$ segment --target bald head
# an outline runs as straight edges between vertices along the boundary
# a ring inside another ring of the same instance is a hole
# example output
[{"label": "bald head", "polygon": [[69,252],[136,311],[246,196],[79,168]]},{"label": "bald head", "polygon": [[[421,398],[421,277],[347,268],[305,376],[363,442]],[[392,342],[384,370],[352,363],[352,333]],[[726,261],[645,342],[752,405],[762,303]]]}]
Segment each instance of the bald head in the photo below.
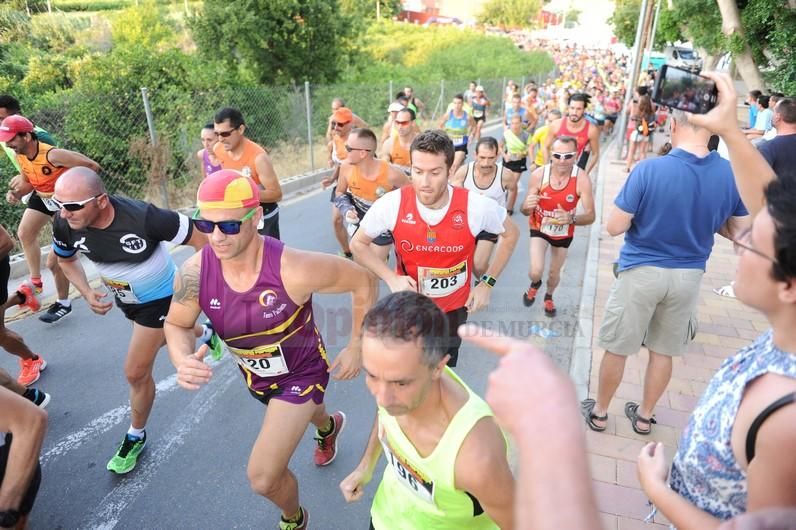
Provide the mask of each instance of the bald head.
[{"label": "bald head", "polygon": [[106,192],[104,184],[102,180],[96,172],[90,168],[78,166],[67,170],[57,180],[55,186],[55,193],[60,199],[65,195],[72,195],[85,198],[102,194]]}]

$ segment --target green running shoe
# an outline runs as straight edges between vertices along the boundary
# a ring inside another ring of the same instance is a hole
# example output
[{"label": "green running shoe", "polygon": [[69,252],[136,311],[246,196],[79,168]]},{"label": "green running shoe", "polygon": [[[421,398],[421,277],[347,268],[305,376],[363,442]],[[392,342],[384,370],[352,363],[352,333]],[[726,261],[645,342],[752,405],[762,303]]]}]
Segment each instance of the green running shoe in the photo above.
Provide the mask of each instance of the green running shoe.
[{"label": "green running shoe", "polygon": [[124,439],[113,458],[107,464],[107,469],[117,474],[125,474],[133,470],[137,463],[138,458],[146,446],[146,433],[144,433],[143,439],[126,434]]},{"label": "green running shoe", "polygon": [[203,343],[208,345],[212,358],[217,361],[221,359],[224,353],[223,342],[220,338],[214,331],[214,329],[210,320],[206,320],[202,327],[211,333],[210,338]]},{"label": "green running shoe", "polygon": [[300,517],[298,521],[287,521],[283,518],[280,518],[279,526],[279,530],[305,530],[308,528],[309,520],[309,512],[305,507],[300,507]]}]

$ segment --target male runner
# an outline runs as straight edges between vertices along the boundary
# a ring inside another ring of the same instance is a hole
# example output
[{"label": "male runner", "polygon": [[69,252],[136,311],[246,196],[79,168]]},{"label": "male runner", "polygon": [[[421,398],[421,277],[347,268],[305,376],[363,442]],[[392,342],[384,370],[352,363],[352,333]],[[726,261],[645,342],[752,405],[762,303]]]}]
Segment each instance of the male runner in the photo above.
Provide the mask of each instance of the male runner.
[{"label": "male runner", "polygon": [[41,407],[37,407],[4,388],[0,388],[0,528],[26,529],[28,516],[33,507],[41,481],[41,470],[39,462],[39,455],[47,428],[47,414]]},{"label": "male runner", "polygon": [[[345,425],[345,416],[341,411],[329,416],[323,402],[330,372],[339,368],[338,379],[350,379],[358,374],[361,363],[360,327],[372,294],[366,271],[354,263],[335,256],[291,249],[278,240],[259,237],[254,228],[262,214],[257,202],[257,190],[252,180],[234,172],[224,170],[211,175],[201,183],[198,191],[196,228],[209,234],[209,245],[183,263],[175,281],[175,295],[167,318],[166,333],[170,358],[177,369],[178,383],[186,389],[197,389],[212,377],[211,369],[202,360],[208,349],[204,344],[196,353],[191,329],[202,310],[207,315],[220,339],[236,361],[252,396],[267,406],[262,428],[254,444],[248,463],[248,476],[252,489],[278,506],[283,513],[279,525],[282,530],[303,530],[309,527],[309,511],[300,505],[296,476],[286,467],[309,423],[316,425],[318,446],[314,455],[315,465],[329,465],[337,455],[337,440]],[[316,293],[339,293],[352,292],[352,330],[350,342],[330,366],[323,340],[313,318],[312,295]]]},{"label": "male runner", "polygon": [[31,385],[39,379],[41,371],[45,369],[47,364],[43,359],[31,351],[20,335],[5,326],[4,316],[6,308],[16,305],[27,307],[34,311],[38,310],[40,306],[36,294],[28,284],[24,284],[9,298],[8,293],[8,282],[10,274],[10,266],[9,253],[13,250],[14,244],[10,236],[4,227],[0,226],[0,279],[0,346],[10,353],[19,357],[21,370],[16,383],[22,387],[8,384],[4,377],[0,377],[0,385],[22,394],[18,390]]},{"label": "male runner", "polygon": [[382,145],[381,151],[380,155],[382,159],[386,160],[397,166],[408,175],[411,173],[411,163],[409,155],[409,150],[412,142],[419,133],[416,126],[415,116],[411,109],[403,108],[397,114],[394,123],[397,129],[397,135],[391,135]]},{"label": "male runner", "polygon": [[264,212],[261,225],[258,229],[261,234],[280,239],[278,201],[282,200],[282,192],[279,180],[275,172],[267,150],[244,136],[246,127],[243,117],[239,110],[232,108],[223,108],[214,117],[214,127],[218,141],[214,148],[214,153],[223,168],[239,171],[246,176],[251,177],[260,186],[259,199]]},{"label": "male runner", "polygon": [[480,138],[482,127],[486,120],[487,112],[487,108],[491,106],[491,102],[485,93],[484,87],[478,84],[475,95],[472,99],[472,116],[474,121],[473,134],[474,141],[478,141]]},{"label": "male runner", "polygon": [[[530,260],[529,275],[531,282],[529,289],[523,293],[523,302],[526,307],[533,305],[538,290],[541,286],[547,251],[550,247],[551,259],[547,282],[547,289],[544,299],[545,316],[552,317],[557,313],[552,296],[560,281],[560,276],[574,233],[575,225],[589,225],[595,221],[594,201],[591,182],[587,173],[576,165],[577,143],[573,137],[560,136],[553,143],[552,162],[537,169],[531,174],[528,191],[521,208],[522,214],[530,216]],[[582,213],[575,213],[579,201],[583,207]]]},{"label": "male runner", "polygon": [[527,109],[521,106],[522,99],[519,93],[515,93],[511,98],[510,106],[506,110],[504,118],[504,128],[509,128],[511,125],[512,116],[519,116],[521,120],[521,125],[522,131],[526,131],[529,129],[531,121],[531,116]]},{"label": "male runner", "polygon": [[[0,95],[0,122],[9,116],[22,114],[20,104],[18,100],[12,96],[8,95]],[[41,142],[53,146],[58,145],[55,139],[49,132],[38,126],[34,125],[34,131]],[[20,171],[20,167],[16,157],[16,153],[3,142],[0,142],[0,146],[4,149],[8,158],[17,170]]]},{"label": "male runner", "polygon": [[468,152],[468,143],[469,139],[472,135],[475,125],[472,116],[468,115],[463,109],[463,97],[460,93],[453,97],[453,108],[447,114],[443,115],[439,123],[439,128],[444,130],[453,142],[455,154],[451,170],[454,174],[462,164],[467,156]]},{"label": "male runner", "polygon": [[395,122],[398,112],[405,108],[404,104],[394,101],[389,105],[387,110],[388,114],[388,118],[382,127],[380,142],[385,142],[388,138],[392,138],[397,133],[397,129]]},{"label": "male runner", "polygon": [[[590,174],[592,169],[596,166],[600,153],[600,131],[598,127],[594,126],[584,119],[585,111],[590,98],[587,94],[577,93],[570,97],[567,116],[552,122],[544,145],[543,154],[545,165],[550,161],[550,151],[554,140],[560,136],[570,136],[575,138],[577,145],[578,164],[581,169],[585,169],[586,173]],[[588,143],[590,150],[590,156],[586,157],[582,155]]]},{"label": "male runner", "polygon": [[[51,221],[57,208],[51,200],[55,183],[62,173],[69,168],[79,166],[90,167],[96,171],[100,169],[99,164],[79,153],[54,147],[39,141],[32,122],[20,115],[11,115],[3,120],[0,126],[0,140],[16,153],[17,162],[21,173],[10,180],[10,189],[6,195],[6,200],[12,204],[18,203],[24,196],[33,191],[29,198],[17,232],[30,273],[29,283],[33,291],[40,293],[43,287],[41,277],[41,248],[39,242],[39,237],[44,226]],[[71,313],[71,301],[68,296],[69,283],[61,270],[53,253],[48,253],[47,266],[52,272],[57,293],[57,301],[43,314],[38,319],[47,323],[53,323]]]},{"label": "male runner", "polygon": [[218,138],[215,133],[214,126],[212,123],[208,123],[201,129],[200,137],[203,148],[197,151],[196,156],[201,165],[202,178],[206,178],[210,174],[221,169],[221,165],[214,153],[213,148],[217,142]]},{"label": "male runner", "polygon": [[554,121],[562,117],[560,110],[554,108],[547,111],[545,124],[535,130],[531,138],[530,143],[529,152],[533,158],[533,162],[531,166],[531,172],[537,168],[545,165],[544,154],[546,139],[550,131],[550,124]]},{"label": "male runner", "polygon": [[446,364],[447,355],[448,322],[441,310],[429,299],[417,293],[399,291],[383,299],[367,314],[363,328],[363,364],[367,386],[377,402],[378,414],[360,464],[339,485],[347,502],[360,500],[383,451],[387,463],[371,509],[371,530],[444,530],[513,528],[514,479],[507,461],[507,444],[488,405],[463,382]]},{"label": "male runner", "polygon": [[[158,208],[148,203],[119,196],[109,196],[101,179],[92,169],[77,166],[63,173],[56,183],[53,201],[60,209],[60,215],[55,218],[53,229],[53,249],[65,274],[82,295],[93,312],[104,316],[114,304],[106,299],[108,292],[92,289],[79,259],[78,251],[94,263],[106,288],[113,294],[117,305],[132,323],[132,333],[125,361],[124,372],[130,388],[131,424],[116,452],[106,466],[108,470],[120,474],[128,473],[134,468],[147,442],[145,427],[154,402],[155,388],[152,371],[156,355],[164,342],[163,326],[171,299],[173,279],[176,267],[164,243],[187,244],[199,249],[207,241],[202,234],[193,230],[190,219],[182,214]],[[199,327],[195,335],[203,335]]]},{"label": "male runner", "polygon": [[[493,137],[485,136],[480,139],[476,145],[475,154],[475,160],[458,169],[450,181],[453,186],[462,187],[472,193],[476,193],[488,197],[504,208],[506,207],[506,195],[516,194],[516,183],[510,171],[505,170],[504,166],[498,161],[498,143]],[[473,272],[475,278],[480,278],[486,271],[494,247],[498,240],[497,234],[482,232],[476,236],[477,244],[474,259]]]},{"label": "male runner", "polygon": [[416,96],[411,86],[406,86],[403,91],[407,99],[406,107],[410,109],[414,112],[417,117],[421,116],[426,107],[426,105],[418,98]]},{"label": "male runner", "polygon": [[354,127],[353,122],[353,113],[347,108],[343,107],[335,111],[334,115],[332,140],[328,143],[329,158],[328,166],[333,169],[332,173],[320,181],[323,188],[333,185],[330,200],[333,204],[332,211],[332,225],[335,236],[341,248],[341,255],[349,259],[353,257],[349,246],[348,237],[343,218],[338,208],[334,206],[336,195],[336,186],[341,164],[348,158],[348,153],[345,147],[349,134]]},{"label": "male runner", "polygon": [[[443,131],[431,130],[420,134],[411,145],[412,170],[411,185],[386,194],[369,209],[350,244],[357,260],[387,283],[392,292],[407,290],[418,291],[432,298],[446,314],[451,324],[448,350],[450,366],[455,366],[461,341],[455,330],[467,319],[467,315],[488,305],[492,286],[508,262],[518,238],[518,229],[495,201],[461,188],[454,188],[448,183],[454,158],[454,144]],[[477,237],[482,231],[500,235],[495,258],[477,286],[473,288],[473,262]],[[398,265],[395,271],[391,270],[369,244],[387,229],[393,234]]]},{"label": "male runner", "polygon": [[[335,129],[334,121],[335,123],[334,114],[338,109],[346,107],[345,101],[339,97],[334,97],[331,103],[331,114],[328,119],[328,124],[325,138],[329,141],[331,140]],[[353,127],[368,127],[368,124],[355,114],[352,113],[352,121]]]},{"label": "male runner", "polygon": [[513,185],[508,195],[507,202],[507,207],[509,215],[513,215],[515,205],[517,196],[517,185],[522,175],[527,169],[527,159],[531,148],[529,132],[523,129],[521,116],[515,114],[511,117],[509,128],[505,129],[499,143],[499,152],[502,153],[502,160],[503,166],[513,181]]},{"label": "male runner", "polygon": [[[385,160],[378,160],[373,156],[377,146],[375,134],[370,129],[354,129],[348,136],[345,148],[348,153],[346,164],[340,165],[335,201],[335,205],[347,223],[352,227],[351,233],[355,232],[360,222],[374,202],[386,193],[402,186],[408,182],[405,174]],[[392,237],[388,232],[374,239],[374,249],[384,260],[388,259],[390,246],[394,243]],[[377,278],[373,277],[374,295],[378,293]]]}]

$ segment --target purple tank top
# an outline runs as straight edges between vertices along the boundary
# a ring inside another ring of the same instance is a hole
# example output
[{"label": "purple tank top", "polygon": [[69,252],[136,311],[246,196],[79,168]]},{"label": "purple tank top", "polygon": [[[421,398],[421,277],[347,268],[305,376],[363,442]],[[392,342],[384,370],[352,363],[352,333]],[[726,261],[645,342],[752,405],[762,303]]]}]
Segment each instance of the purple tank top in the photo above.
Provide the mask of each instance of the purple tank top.
[{"label": "purple tank top", "polygon": [[221,164],[213,165],[210,159],[209,154],[207,149],[203,149],[203,163],[205,171],[205,175],[209,175],[213,173],[222,169]]},{"label": "purple tank top", "polygon": [[281,260],[284,244],[276,239],[265,237],[262,263],[259,277],[252,288],[242,294],[233,290],[225,283],[220,262],[209,245],[202,249],[199,301],[201,308],[238,363],[249,387],[256,391],[264,391],[305,372],[318,370],[318,363],[328,367],[325,347],[313,317],[311,297],[305,304],[299,306],[288,297],[281,278]]}]

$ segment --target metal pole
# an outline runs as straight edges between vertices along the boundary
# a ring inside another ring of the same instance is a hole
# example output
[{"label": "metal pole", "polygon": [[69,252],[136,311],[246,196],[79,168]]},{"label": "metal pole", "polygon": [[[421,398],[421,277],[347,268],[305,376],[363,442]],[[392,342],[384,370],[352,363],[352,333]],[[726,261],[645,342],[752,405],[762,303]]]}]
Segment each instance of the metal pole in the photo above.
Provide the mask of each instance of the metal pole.
[{"label": "metal pole", "polygon": [[388,106],[393,100],[393,81],[389,79],[388,90]]},{"label": "metal pole", "polygon": [[628,84],[623,107],[621,111],[618,126],[618,132],[619,136],[617,144],[617,158],[621,158],[625,140],[625,132],[627,125],[627,116],[625,110],[631,102],[637,81],[637,72],[640,61],[642,31],[645,25],[647,10],[648,0],[642,0],[633,51],[633,60],[631,64],[631,77]]},{"label": "metal pole", "polygon": [[526,84],[526,76],[524,76],[523,75],[522,80],[520,87],[521,94],[523,94],[524,89]]},{"label": "metal pole", "polygon": [[314,152],[312,134],[312,120],[310,92],[310,83],[306,80],[304,84],[305,92],[304,90],[305,98],[307,125],[307,137],[309,152],[311,170],[315,171]]},{"label": "metal pole", "polygon": [[380,19],[380,0],[376,0],[376,16],[378,22]]},{"label": "metal pole", "polygon": [[506,77],[503,77],[502,87],[502,91],[500,97],[500,102],[501,107],[500,114],[505,123],[505,113],[506,109],[505,100],[507,81]]},{"label": "metal pole", "polygon": [[[142,87],[141,90],[142,97],[151,143],[153,148],[157,147],[157,137],[154,124],[154,121],[148,96],[148,91],[146,87]],[[161,180],[161,191],[164,208],[169,210],[169,206],[168,183],[165,174]]]},{"label": "metal pole", "polygon": [[445,84],[444,79],[440,79],[440,98],[444,105],[445,99]]},{"label": "metal pole", "polygon": [[659,16],[662,0],[658,0],[657,3],[654,21],[653,22],[652,30],[651,34],[649,38],[648,51],[647,55],[651,62],[651,56],[652,50],[654,46],[655,38]]}]

